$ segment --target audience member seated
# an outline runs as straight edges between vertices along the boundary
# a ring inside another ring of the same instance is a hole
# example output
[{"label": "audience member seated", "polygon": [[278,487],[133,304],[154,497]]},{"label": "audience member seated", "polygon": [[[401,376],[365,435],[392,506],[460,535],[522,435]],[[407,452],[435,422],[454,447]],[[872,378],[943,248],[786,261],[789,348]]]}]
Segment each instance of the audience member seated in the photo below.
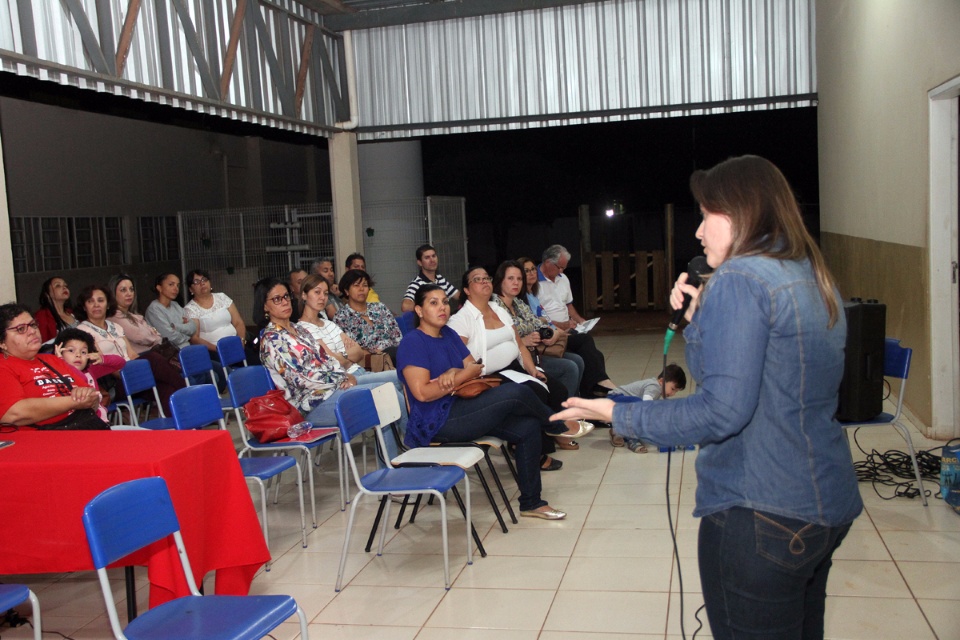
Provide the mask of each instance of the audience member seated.
[{"label": "audience member seated", "polygon": [[329,291],[327,306],[326,311],[328,319],[333,320],[339,310],[345,304],[341,299],[341,293],[336,279],[333,258],[329,257],[324,257],[314,262],[311,267],[311,273],[319,275],[323,277],[327,280]]},{"label": "audience member seated", "polygon": [[115,313],[110,317],[111,321],[122,328],[127,339],[133,346],[135,351],[139,354],[152,349],[161,343],[163,339],[157,329],[147,322],[145,318],[138,313],[137,301],[135,288],[132,278],[125,274],[119,274],[111,277],[108,283],[108,291],[112,292],[116,307]]},{"label": "audience member seated", "polygon": [[[290,322],[291,307],[289,290],[286,283],[276,278],[268,278],[257,282],[254,292],[254,308],[261,334],[260,346],[262,363],[286,387],[291,403],[299,409],[314,426],[335,426],[337,422],[335,411],[336,400],[345,390],[357,387],[375,388],[388,381],[396,382],[396,375],[393,371],[383,374],[364,374],[362,383],[353,375],[345,371],[336,358],[329,356],[309,331]],[[386,437],[390,457],[397,455],[397,446],[392,437]],[[401,435],[406,425],[406,410],[403,408],[400,426]],[[399,403],[404,406],[402,395],[398,389]]]},{"label": "audience member seated", "polygon": [[[530,258],[522,258],[517,261],[523,264],[526,288],[525,292],[528,304],[535,315],[549,321],[555,328],[567,331],[568,335],[567,351],[577,355],[582,359],[584,365],[580,386],[580,396],[591,397],[596,394],[604,395],[615,386],[605,370],[605,357],[597,348],[593,339],[589,334],[576,332],[560,326],[545,314],[539,296],[543,291],[541,286],[545,280],[540,279],[541,272]],[[549,272],[563,276],[562,282],[568,283],[562,272],[566,267],[570,253],[565,253],[563,258],[556,258],[562,261],[563,267],[558,267],[556,263],[544,261]],[[573,308],[572,301],[569,306]]]},{"label": "audience member seated", "polygon": [[549,411],[528,388],[522,385],[504,384],[470,399],[453,396],[452,392],[457,385],[480,375],[483,369],[453,330],[446,326],[450,312],[449,301],[443,289],[436,285],[428,284],[418,288],[414,301],[417,329],[405,335],[398,351],[398,373],[408,392],[410,415],[405,442],[410,447],[428,446],[432,442],[464,442],[488,435],[501,438],[515,446],[515,456],[520,494],[519,505],[522,516],[554,520],[563,519],[567,514],[550,506],[541,496],[540,458],[541,454],[541,431],[549,426]]},{"label": "audience member seated", "polygon": [[[123,357],[125,361],[141,358],[149,362],[164,409],[169,411],[169,399],[173,392],[186,386],[179,371],[165,358],[151,349],[139,355],[125,335],[124,329],[106,318],[113,316],[116,308],[113,298],[106,286],[91,285],[84,288],[78,296],[76,305],[78,317],[84,319],[77,327],[93,336],[97,349],[103,356],[114,355]],[[117,390],[117,395],[121,397],[125,394],[118,374],[109,381]]]},{"label": "audience member seated", "polygon": [[359,344],[344,333],[338,325],[327,319],[325,311],[328,297],[328,283],[321,275],[310,275],[303,281],[301,291],[301,302],[304,312],[297,326],[310,332],[327,354],[335,358],[347,372],[356,375],[365,371],[359,363],[363,361],[364,353]]},{"label": "audience member seated", "polygon": [[382,303],[367,303],[366,298],[368,290],[373,284],[371,278],[365,271],[351,270],[342,277],[339,284],[340,291],[346,296],[346,304],[339,310],[333,321],[342,328],[344,332],[358,343],[366,354],[388,353],[395,362],[397,348],[402,337],[398,324],[389,309]]},{"label": "audience member seated", "polygon": [[102,397],[98,390],[90,385],[82,374],[66,364],[63,360],[53,354],[38,354],[42,341],[38,324],[27,307],[14,303],[0,305],[0,351],[4,355],[0,360],[0,422],[16,425],[39,425],[47,427],[81,421],[102,428],[107,426],[94,414]]},{"label": "audience member seated", "polygon": [[[483,364],[485,374],[499,374],[508,384],[517,381],[516,376],[508,377],[501,373],[508,370],[525,375],[519,382],[533,391],[544,405],[554,411],[563,410],[562,403],[569,397],[562,384],[548,378],[536,368],[530,353],[523,345],[508,313],[498,305],[491,305],[492,289],[492,279],[482,267],[471,267],[463,275],[461,289],[466,297],[463,307],[449,320],[449,327],[459,335],[475,360]],[[562,431],[551,435],[558,435],[566,439],[586,435],[593,427],[587,423],[570,421]],[[543,470],[552,470],[560,466],[546,455],[541,461]],[[553,451],[550,440],[545,440],[543,450],[545,454]]]},{"label": "audience member seated", "polygon": [[416,249],[416,260],[419,267],[419,273],[408,286],[402,301],[401,312],[411,311],[414,307],[415,294],[420,287],[426,284],[436,284],[442,288],[453,306],[460,298],[460,292],[445,278],[437,272],[439,261],[437,252],[430,244],[424,244]]},{"label": "audience member seated", "polygon": [[179,305],[180,287],[180,279],[176,274],[167,272],[157,277],[155,284],[157,299],[150,303],[145,313],[145,320],[156,328],[162,337],[166,338],[177,347],[182,348],[190,344],[192,338],[199,330],[199,319],[187,319],[183,307]]},{"label": "audience member seated", "polygon": [[218,381],[222,380],[225,385],[225,378],[217,349],[217,343],[222,337],[239,336],[246,346],[246,325],[231,298],[222,292],[213,292],[209,273],[202,270],[193,270],[187,274],[188,289],[191,299],[184,308],[185,316],[189,319],[199,320],[199,330],[191,339],[191,343],[203,345],[208,349]]},{"label": "audience member seated", "polygon": [[47,280],[43,283],[39,297],[39,308],[35,317],[39,325],[42,342],[51,342],[59,331],[69,327],[75,327],[79,322],[72,312],[70,297],[70,291],[67,284],[63,278],[56,276]]},{"label": "audience member seated", "polygon": [[[124,367],[126,360],[119,356],[102,356],[96,349],[95,342],[90,334],[78,328],[66,328],[56,336],[54,343],[54,354],[82,373],[91,387],[99,388],[96,378],[119,371]],[[96,412],[98,417],[104,422],[108,421],[107,407],[109,403],[109,395],[103,396]]]},{"label": "audience member seated", "polygon": [[[365,259],[363,255],[359,253],[353,253],[348,256],[345,262],[346,271],[353,270],[367,271],[366,266]],[[380,298],[372,287],[368,290],[367,303],[376,302],[380,302]]]},{"label": "audience member seated", "polygon": [[[525,347],[529,350],[537,352],[538,348],[554,345],[559,340],[562,333],[553,329],[547,321],[536,317],[523,298],[524,278],[521,264],[515,261],[504,261],[498,268],[493,278],[494,301],[509,313]],[[574,354],[565,352],[562,358],[543,354],[539,354],[539,364],[549,378],[553,378],[562,383],[571,397],[578,394],[583,368],[583,359]],[[540,334],[541,330],[552,335],[544,340]]]},{"label": "audience member seated", "polygon": [[288,281],[292,298],[291,302],[293,311],[292,312],[291,320],[295,322],[299,320],[302,312],[301,289],[301,284],[305,277],[308,275],[306,271],[298,267],[293,269],[289,273]]}]

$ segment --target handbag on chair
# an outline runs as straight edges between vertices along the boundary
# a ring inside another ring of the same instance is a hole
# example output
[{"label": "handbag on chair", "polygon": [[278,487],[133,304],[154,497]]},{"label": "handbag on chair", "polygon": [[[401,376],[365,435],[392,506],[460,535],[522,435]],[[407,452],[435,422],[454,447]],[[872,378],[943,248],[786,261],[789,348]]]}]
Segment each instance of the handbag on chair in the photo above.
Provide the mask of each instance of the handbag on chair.
[{"label": "handbag on chair", "polygon": [[305,420],[302,414],[292,405],[287,401],[282,390],[274,389],[261,396],[252,398],[243,408],[246,416],[245,425],[246,429],[261,443],[269,443],[287,436],[289,427]]}]

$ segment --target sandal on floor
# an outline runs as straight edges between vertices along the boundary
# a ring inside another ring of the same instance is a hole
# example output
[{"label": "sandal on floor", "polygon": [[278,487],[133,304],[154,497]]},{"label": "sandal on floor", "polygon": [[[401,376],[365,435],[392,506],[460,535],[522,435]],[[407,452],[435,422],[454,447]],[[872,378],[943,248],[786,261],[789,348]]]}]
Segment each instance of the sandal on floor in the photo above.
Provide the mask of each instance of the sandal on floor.
[{"label": "sandal on floor", "polygon": [[641,442],[631,447],[631,450],[635,453],[642,454],[648,452],[647,447]]},{"label": "sandal on floor", "polygon": [[[541,457],[540,471],[553,471],[560,470],[563,465],[562,461],[552,458],[545,455]],[[549,460],[549,464],[546,466],[543,465]]]},{"label": "sandal on floor", "polygon": [[566,450],[579,450],[579,445],[576,441],[563,438],[564,439],[559,438],[555,440],[555,445],[557,449]]}]

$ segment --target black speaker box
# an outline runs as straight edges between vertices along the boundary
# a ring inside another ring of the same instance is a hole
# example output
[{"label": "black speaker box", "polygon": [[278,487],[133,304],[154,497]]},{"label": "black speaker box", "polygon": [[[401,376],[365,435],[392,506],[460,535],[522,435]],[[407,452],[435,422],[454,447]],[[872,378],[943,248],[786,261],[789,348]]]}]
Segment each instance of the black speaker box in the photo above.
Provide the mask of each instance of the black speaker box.
[{"label": "black speaker box", "polygon": [[882,412],[884,387],[883,383],[886,305],[874,300],[863,302],[856,298],[844,304],[847,327],[847,335],[845,357],[845,369],[840,388],[837,417],[840,421],[857,422],[872,419]]}]

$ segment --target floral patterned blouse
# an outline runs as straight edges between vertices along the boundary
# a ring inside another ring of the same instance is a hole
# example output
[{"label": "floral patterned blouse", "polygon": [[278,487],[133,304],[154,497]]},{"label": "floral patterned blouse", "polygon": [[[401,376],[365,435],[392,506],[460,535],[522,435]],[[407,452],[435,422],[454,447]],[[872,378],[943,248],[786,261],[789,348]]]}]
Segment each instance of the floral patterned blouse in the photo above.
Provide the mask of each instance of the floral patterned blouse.
[{"label": "floral patterned blouse", "polygon": [[515,327],[521,337],[525,337],[535,331],[542,327],[547,327],[551,324],[544,319],[536,316],[528,305],[518,297],[515,297],[512,304],[512,308],[507,306],[500,297],[494,294],[492,299],[509,313],[513,318]]},{"label": "floral patterned blouse", "polygon": [[289,392],[291,403],[302,411],[308,412],[333,393],[339,386],[346,374],[336,359],[326,355],[308,331],[293,325],[293,332],[289,331],[271,322],[267,324],[262,334],[260,345],[260,351],[262,364],[282,377]]},{"label": "floral patterned blouse", "polygon": [[368,352],[382,352],[388,348],[398,346],[402,337],[399,326],[389,309],[382,303],[368,303],[366,318],[346,304],[339,309],[333,321],[342,328],[344,332]]}]

